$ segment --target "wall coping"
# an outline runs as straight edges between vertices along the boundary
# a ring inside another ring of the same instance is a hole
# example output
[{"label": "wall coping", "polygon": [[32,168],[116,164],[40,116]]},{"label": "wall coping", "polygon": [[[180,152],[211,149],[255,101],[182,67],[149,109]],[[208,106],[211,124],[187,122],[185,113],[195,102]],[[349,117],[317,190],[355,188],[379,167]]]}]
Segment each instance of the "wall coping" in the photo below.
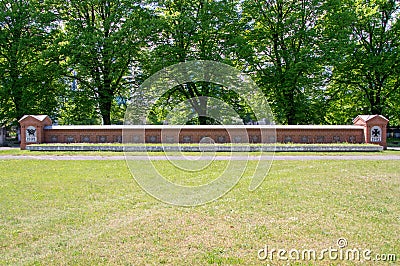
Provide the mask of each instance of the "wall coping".
[{"label": "wall coping", "polygon": [[385,117],[381,115],[358,115],[357,117],[353,119],[353,123],[354,123],[361,119],[362,120],[365,122],[367,122],[375,118],[378,118],[384,121],[388,122],[389,120]]},{"label": "wall coping", "polygon": [[74,130],[78,129],[89,130],[97,130],[101,129],[106,130],[112,130],[135,129],[235,129],[239,128],[250,129],[307,129],[324,130],[335,129],[333,130],[342,129],[352,129],[359,130],[364,128],[363,126],[351,125],[53,125],[51,126],[45,126],[44,129],[47,130]]},{"label": "wall coping", "polygon": [[[305,145],[298,145],[294,146],[286,145],[281,145],[273,146],[275,145],[253,146],[225,146],[219,145],[210,147],[209,151],[224,152],[300,152],[378,152],[383,150],[383,146],[375,145],[366,146],[358,145],[348,145],[344,146],[336,145],[316,145],[309,144]],[[126,152],[160,152],[169,151],[196,152],[207,151],[207,147],[202,147],[202,151],[199,146],[171,146],[167,145],[147,146],[96,146],[74,145],[63,145],[41,146],[29,145],[26,149],[33,151],[103,151]]]},{"label": "wall coping", "polygon": [[25,115],[20,119],[19,118],[18,122],[21,122],[26,119],[30,117],[31,117],[41,122],[45,120],[47,118],[49,118],[50,119],[48,115]]}]

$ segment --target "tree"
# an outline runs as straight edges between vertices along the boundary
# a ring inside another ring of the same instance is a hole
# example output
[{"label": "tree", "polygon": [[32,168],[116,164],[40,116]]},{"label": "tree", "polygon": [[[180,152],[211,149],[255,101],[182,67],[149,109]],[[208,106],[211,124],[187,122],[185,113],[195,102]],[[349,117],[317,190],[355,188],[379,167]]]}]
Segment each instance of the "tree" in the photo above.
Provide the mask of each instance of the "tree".
[{"label": "tree", "polygon": [[[359,113],[388,115],[391,121],[399,120],[400,115],[392,111],[399,102],[397,97],[400,86],[400,27],[399,14],[400,10],[399,1],[393,0],[381,0],[367,1],[349,0],[342,1],[340,5],[336,5],[336,13],[327,17],[327,23],[336,37],[331,39],[331,45],[333,52],[343,55],[333,62],[333,79],[329,89],[331,113],[342,107],[336,104],[345,95],[351,95],[345,103],[353,114]],[[334,30],[341,27],[340,35]],[[331,115],[331,119],[335,119],[335,115]]]},{"label": "tree", "polygon": [[44,1],[37,1],[14,0],[12,1],[0,1],[0,115],[0,124],[16,124],[18,119],[25,114],[31,114],[42,113],[52,115],[55,113],[57,105],[56,99],[63,87],[58,83],[58,79],[60,72],[58,56],[53,53],[55,48],[53,45],[56,39],[58,33],[57,29],[58,25],[57,15]]},{"label": "tree", "polygon": [[[58,100],[60,106],[57,115],[57,122],[62,125],[95,125],[101,123],[100,119],[96,111],[96,103],[95,99],[91,98],[88,94],[86,90],[78,90],[76,87],[72,86],[72,88],[66,91]],[[73,84],[77,84],[74,81]]]},{"label": "tree", "polygon": [[72,80],[76,80],[78,89],[86,91],[89,98],[95,100],[94,108],[98,109],[104,124],[111,124],[111,115],[114,103],[117,97],[126,97],[126,93],[133,85],[138,77],[130,69],[136,66],[147,43],[148,36],[151,32],[151,14],[149,6],[140,1],[120,0],[70,0],[58,8],[63,15],[65,43],[62,50],[71,73],[66,75]]},{"label": "tree", "polygon": [[[221,1],[199,0],[195,1],[181,0],[177,1],[163,0],[158,3],[157,8],[159,31],[157,38],[153,40],[154,50],[150,52],[146,71],[150,75],[163,68],[178,63],[193,60],[209,60],[231,64],[231,59],[237,46],[236,38],[240,37],[237,25],[239,18],[238,9],[238,1]],[[160,99],[151,116],[153,123],[161,123],[165,119],[166,109],[171,110],[180,102],[189,100],[199,117],[187,123],[213,124],[218,122],[207,116],[208,102],[209,97],[214,97],[230,103],[237,107],[241,105],[240,98],[232,91],[219,85],[204,81],[200,82],[188,82],[172,88]]]},{"label": "tree", "polygon": [[291,1],[287,0],[277,0],[259,1],[249,0],[244,2],[242,20],[245,30],[243,31],[249,46],[242,55],[248,63],[247,71],[256,75],[255,79],[262,88],[269,99],[278,122],[286,124],[313,123],[319,123],[323,114],[321,110],[324,102],[322,90],[325,82],[322,52],[319,47],[321,42],[321,17],[324,12],[322,1],[310,0]]}]

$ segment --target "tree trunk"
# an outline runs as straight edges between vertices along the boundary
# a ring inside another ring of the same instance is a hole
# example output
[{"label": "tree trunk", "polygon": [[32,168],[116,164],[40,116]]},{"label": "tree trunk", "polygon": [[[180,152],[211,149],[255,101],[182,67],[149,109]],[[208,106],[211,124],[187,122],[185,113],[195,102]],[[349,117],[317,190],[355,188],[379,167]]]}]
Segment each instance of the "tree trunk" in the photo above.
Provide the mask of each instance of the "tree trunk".
[{"label": "tree trunk", "polygon": [[111,96],[108,94],[100,94],[99,97],[99,107],[101,116],[102,116],[104,126],[105,125],[110,125],[111,123],[111,109],[113,98],[111,94]]},{"label": "tree trunk", "polygon": [[106,102],[108,103],[103,103],[101,107],[100,108],[100,112],[103,120],[103,124],[106,125],[111,125],[111,102]]},{"label": "tree trunk", "polygon": [[296,115],[296,109],[294,101],[294,89],[286,88],[285,92],[285,96],[284,100],[286,104],[285,110],[286,116],[287,121],[288,125],[293,125],[297,124]]}]

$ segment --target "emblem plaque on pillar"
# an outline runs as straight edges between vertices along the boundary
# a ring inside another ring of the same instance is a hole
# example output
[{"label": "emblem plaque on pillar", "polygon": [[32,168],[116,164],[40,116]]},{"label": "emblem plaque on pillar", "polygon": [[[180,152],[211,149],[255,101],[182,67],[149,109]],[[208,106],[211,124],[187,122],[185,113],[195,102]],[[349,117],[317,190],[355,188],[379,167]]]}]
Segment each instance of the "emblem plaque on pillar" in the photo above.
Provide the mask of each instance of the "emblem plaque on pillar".
[{"label": "emblem plaque on pillar", "polygon": [[371,129],[371,135],[370,133],[371,138],[371,142],[381,142],[382,140],[382,131],[381,127],[377,126],[373,126]]},{"label": "emblem plaque on pillar", "polygon": [[28,126],[26,129],[26,142],[29,143],[36,143],[37,141],[37,129],[33,126]]}]

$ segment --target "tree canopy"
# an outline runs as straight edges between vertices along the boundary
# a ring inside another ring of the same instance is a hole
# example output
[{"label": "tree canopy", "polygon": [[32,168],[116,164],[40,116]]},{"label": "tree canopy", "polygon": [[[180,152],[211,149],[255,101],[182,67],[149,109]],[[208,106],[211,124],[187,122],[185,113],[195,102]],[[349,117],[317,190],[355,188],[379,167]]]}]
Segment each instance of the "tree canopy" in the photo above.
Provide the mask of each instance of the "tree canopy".
[{"label": "tree canopy", "polygon": [[53,9],[49,8],[41,1],[37,1],[20,0],[18,1],[0,1],[0,124],[10,124],[14,123],[25,114],[30,113],[45,113],[51,115],[56,115],[57,110],[57,97],[61,92],[63,86],[59,81],[61,72],[60,65],[60,56],[57,52],[54,46],[58,34],[60,30],[59,26],[59,22]]},{"label": "tree canopy", "polygon": [[[0,0],[0,125],[13,125],[25,114],[48,114],[61,124],[110,124],[122,122],[127,101],[132,100],[140,93],[140,86],[147,77],[168,66],[192,60],[210,60],[228,64],[251,76],[265,94],[275,115],[275,121],[284,124],[328,124],[349,123],[357,114],[380,114],[386,116],[392,125],[400,125],[400,4],[398,0],[265,0],[224,0],[220,1],[202,0],[189,1],[185,0],[80,0],[54,1]],[[253,117],[240,95],[220,85],[207,82],[187,82],[171,89],[160,98],[152,110],[150,122],[157,124],[165,122],[167,114],[183,102],[189,101],[199,117],[186,123],[212,124],[216,122],[204,115],[210,96],[230,105],[245,123]]]}]

